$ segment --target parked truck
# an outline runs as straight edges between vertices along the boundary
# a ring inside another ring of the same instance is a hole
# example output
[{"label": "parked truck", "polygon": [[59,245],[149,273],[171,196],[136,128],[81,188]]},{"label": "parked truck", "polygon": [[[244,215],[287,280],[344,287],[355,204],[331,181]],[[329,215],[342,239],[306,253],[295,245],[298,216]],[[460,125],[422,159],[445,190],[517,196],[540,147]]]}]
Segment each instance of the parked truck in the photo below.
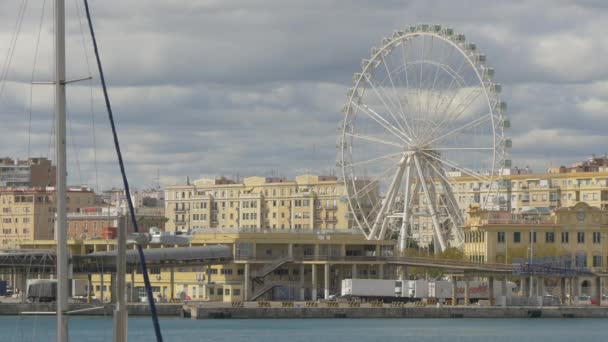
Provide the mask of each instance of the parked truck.
[{"label": "parked truck", "polygon": [[[440,299],[445,299],[452,298],[452,281],[435,281],[433,282],[429,282],[429,288],[428,297]],[[471,301],[475,301],[483,299],[490,299],[490,291],[489,282],[485,281],[470,281],[468,286],[469,290],[468,297]],[[456,284],[456,299],[465,299],[465,281],[458,281]],[[502,295],[502,282],[494,282],[494,288],[493,293],[495,298],[496,298]],[[507,291],[506,296],[509,297],[513,295],[516,288],[516,284],[512,282],[507,282]]]},{"label": "parked truck", "polygon": [[341,296],[356,299],[389,301],[401,297],[401,290],[402,288],[401,281],[395,280],[371,279],[342,279]]}]

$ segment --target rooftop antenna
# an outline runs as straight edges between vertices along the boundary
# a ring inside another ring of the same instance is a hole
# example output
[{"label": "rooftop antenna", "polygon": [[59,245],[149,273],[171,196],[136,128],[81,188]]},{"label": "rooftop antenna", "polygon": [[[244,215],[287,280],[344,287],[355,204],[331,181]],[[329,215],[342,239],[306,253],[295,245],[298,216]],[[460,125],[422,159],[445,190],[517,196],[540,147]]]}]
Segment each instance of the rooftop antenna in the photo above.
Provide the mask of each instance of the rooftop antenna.
[{"label": "rooftop antenna", "polygon": [[157,189],[161,189],[160,182],[160,172],[158,168],[157,169],[157,174],[155,178],[152,180],[155,180],[157,184],[155,185],[157,185]]}]

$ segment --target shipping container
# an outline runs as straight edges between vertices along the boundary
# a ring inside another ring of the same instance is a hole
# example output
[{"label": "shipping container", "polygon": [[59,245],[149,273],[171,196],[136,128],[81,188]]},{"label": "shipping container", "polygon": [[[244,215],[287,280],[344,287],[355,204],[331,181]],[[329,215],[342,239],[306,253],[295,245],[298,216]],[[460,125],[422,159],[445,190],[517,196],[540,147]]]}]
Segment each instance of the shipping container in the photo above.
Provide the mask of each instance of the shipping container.
[{"label": "shipping container", "polygon": [[342,281],[341,296],[347,296],[364,298],[397,297],[396,288],[396,283],[401,281],[395,280],[371,279],[343,279]]}]

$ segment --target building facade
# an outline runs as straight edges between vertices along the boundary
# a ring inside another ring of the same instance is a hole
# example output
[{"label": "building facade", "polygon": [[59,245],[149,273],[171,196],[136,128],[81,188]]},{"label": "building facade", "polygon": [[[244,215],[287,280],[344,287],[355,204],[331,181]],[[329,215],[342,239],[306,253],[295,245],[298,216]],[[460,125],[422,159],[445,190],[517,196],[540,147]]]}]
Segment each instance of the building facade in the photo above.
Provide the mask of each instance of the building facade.
[{"label": "building facade", "polygon": [[333,176],[302,175],[290,180],[279,178],[257,177],[248,177],[239,183],[225,178],[197,180],[190,184],[167,187],[165,191],[165,206],[167,221],[166,230],[171,232],[186,233],[196,229],[217,228],[235,228],[298,229],[322,229],[327,230],[348,229],[353,225],[348,216],[348,203],[344,197],[346,193],[343,183]]},{"label": "building facade", "polygon": [[0,159],[0,188],[21,188],[54,186],[56,179],[55,167],[51,161],[46,158],[31,158],[24,160],[16,160],[6,157]]},{"label": "building facade", "polygon": [[[54,188],[42,188],[14,189],[0,189],[0,245],[6,248],[14,247],[23,241],[54,239],[56,205]],[[93,191],[87,188],[69,188],[67,192],[67,211],[73,213],[96,204],[97,197]]]},{"label": "building facade", "polygon": [[[203,233],[194,235],[189,242],[189,246],[222,245],[229,246],[233,255],[228,261],[205,266],[149,267],[150,278],[154,296],[160,302],[176,299],[185,299],[199,301],[222,301],[226,302],[263,299],[282,300],[306,300],[325,298],[340,292],[341,280],[349,278],[378,279],[395,279],[397,268],[387,262],[393,255],[396,241],[367,241],[364,236],[356,231],[347,231],[322,233],[306,230],[220,229],[221,233]],[[72,254],[76,255],[115,250],[115,240],[70,240],[68,244]],[[91,274],[91,294],[94,298],[109,301],[111,296],[112,275],[100,266],[99,270]],[[143,274],[138,270],[132,270],[126,275],[127,293],[130,301],[139,302],[145,295]],[[33,241],[24,243],[19,247],[31,249],[54,249],[55,241]],[[75,274],[74,279],[87,282],[87,274]],[[145,248],[161,248],[167,246],[150,244]]]},{"label": "building facade", "polygon": [[581,202],[573,206],[559,208],[549,212],[515,214],[505,211],[487,211],[473,208],[470,213],[469,223],[465,226],[465,239],[464,252],[466,257],[472,261],[494,263],[511,263],[517,259],[526,259],[545,257],[554,257],[584,255],[583,265],[587,267],[604,269],[608,262],[608,212]]}]

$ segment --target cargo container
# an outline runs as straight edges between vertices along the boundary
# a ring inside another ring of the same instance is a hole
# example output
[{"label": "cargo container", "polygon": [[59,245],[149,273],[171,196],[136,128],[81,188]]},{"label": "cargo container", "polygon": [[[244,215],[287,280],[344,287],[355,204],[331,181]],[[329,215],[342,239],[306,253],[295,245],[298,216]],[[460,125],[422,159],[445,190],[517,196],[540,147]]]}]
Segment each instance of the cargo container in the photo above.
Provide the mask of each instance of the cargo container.
[{"label": "cargo container", "polygon": [[87,293],[88,281],[85,279],[72,279],[72,297],[87,297]]},{"label": "cargo container", "polygon": [[[443,299],[452,298],[452,281],[435,281],[429,283],[429,290],[428,297]],[[468,299],[475,301],[481,299],[490,299],[489,283],[486,281],[469,281],[469,290]],[[456,299],[465,299],[465,281],[458,281],[456,284]],[[502,295],[502,282],[494,282],[494,289],[493,293],[495,298],[496,298]],[[516,286],[513,282],[507,282],[507,297],[513,296]]]},{"label": "cargo container", "polygon": [[411,280],[403,282],[403,296],[410,298],[420,299],[428,297],[429,286],[429,282],[425,280]]},{"label": "cargo container", "polygon": [[27,279],[27,296],[28,302],[34,303],[43,302],[56,302],[57,280],[49,279]]},{"label": "cargo container", "polygon": [[343,279],[342,281],[341,296],[346,297],[354,297],[370,299],[393,298],[398,297],[398,293],[396,291],[396,287],[400,287],[401,281],[395,280],[371,279]]}]

